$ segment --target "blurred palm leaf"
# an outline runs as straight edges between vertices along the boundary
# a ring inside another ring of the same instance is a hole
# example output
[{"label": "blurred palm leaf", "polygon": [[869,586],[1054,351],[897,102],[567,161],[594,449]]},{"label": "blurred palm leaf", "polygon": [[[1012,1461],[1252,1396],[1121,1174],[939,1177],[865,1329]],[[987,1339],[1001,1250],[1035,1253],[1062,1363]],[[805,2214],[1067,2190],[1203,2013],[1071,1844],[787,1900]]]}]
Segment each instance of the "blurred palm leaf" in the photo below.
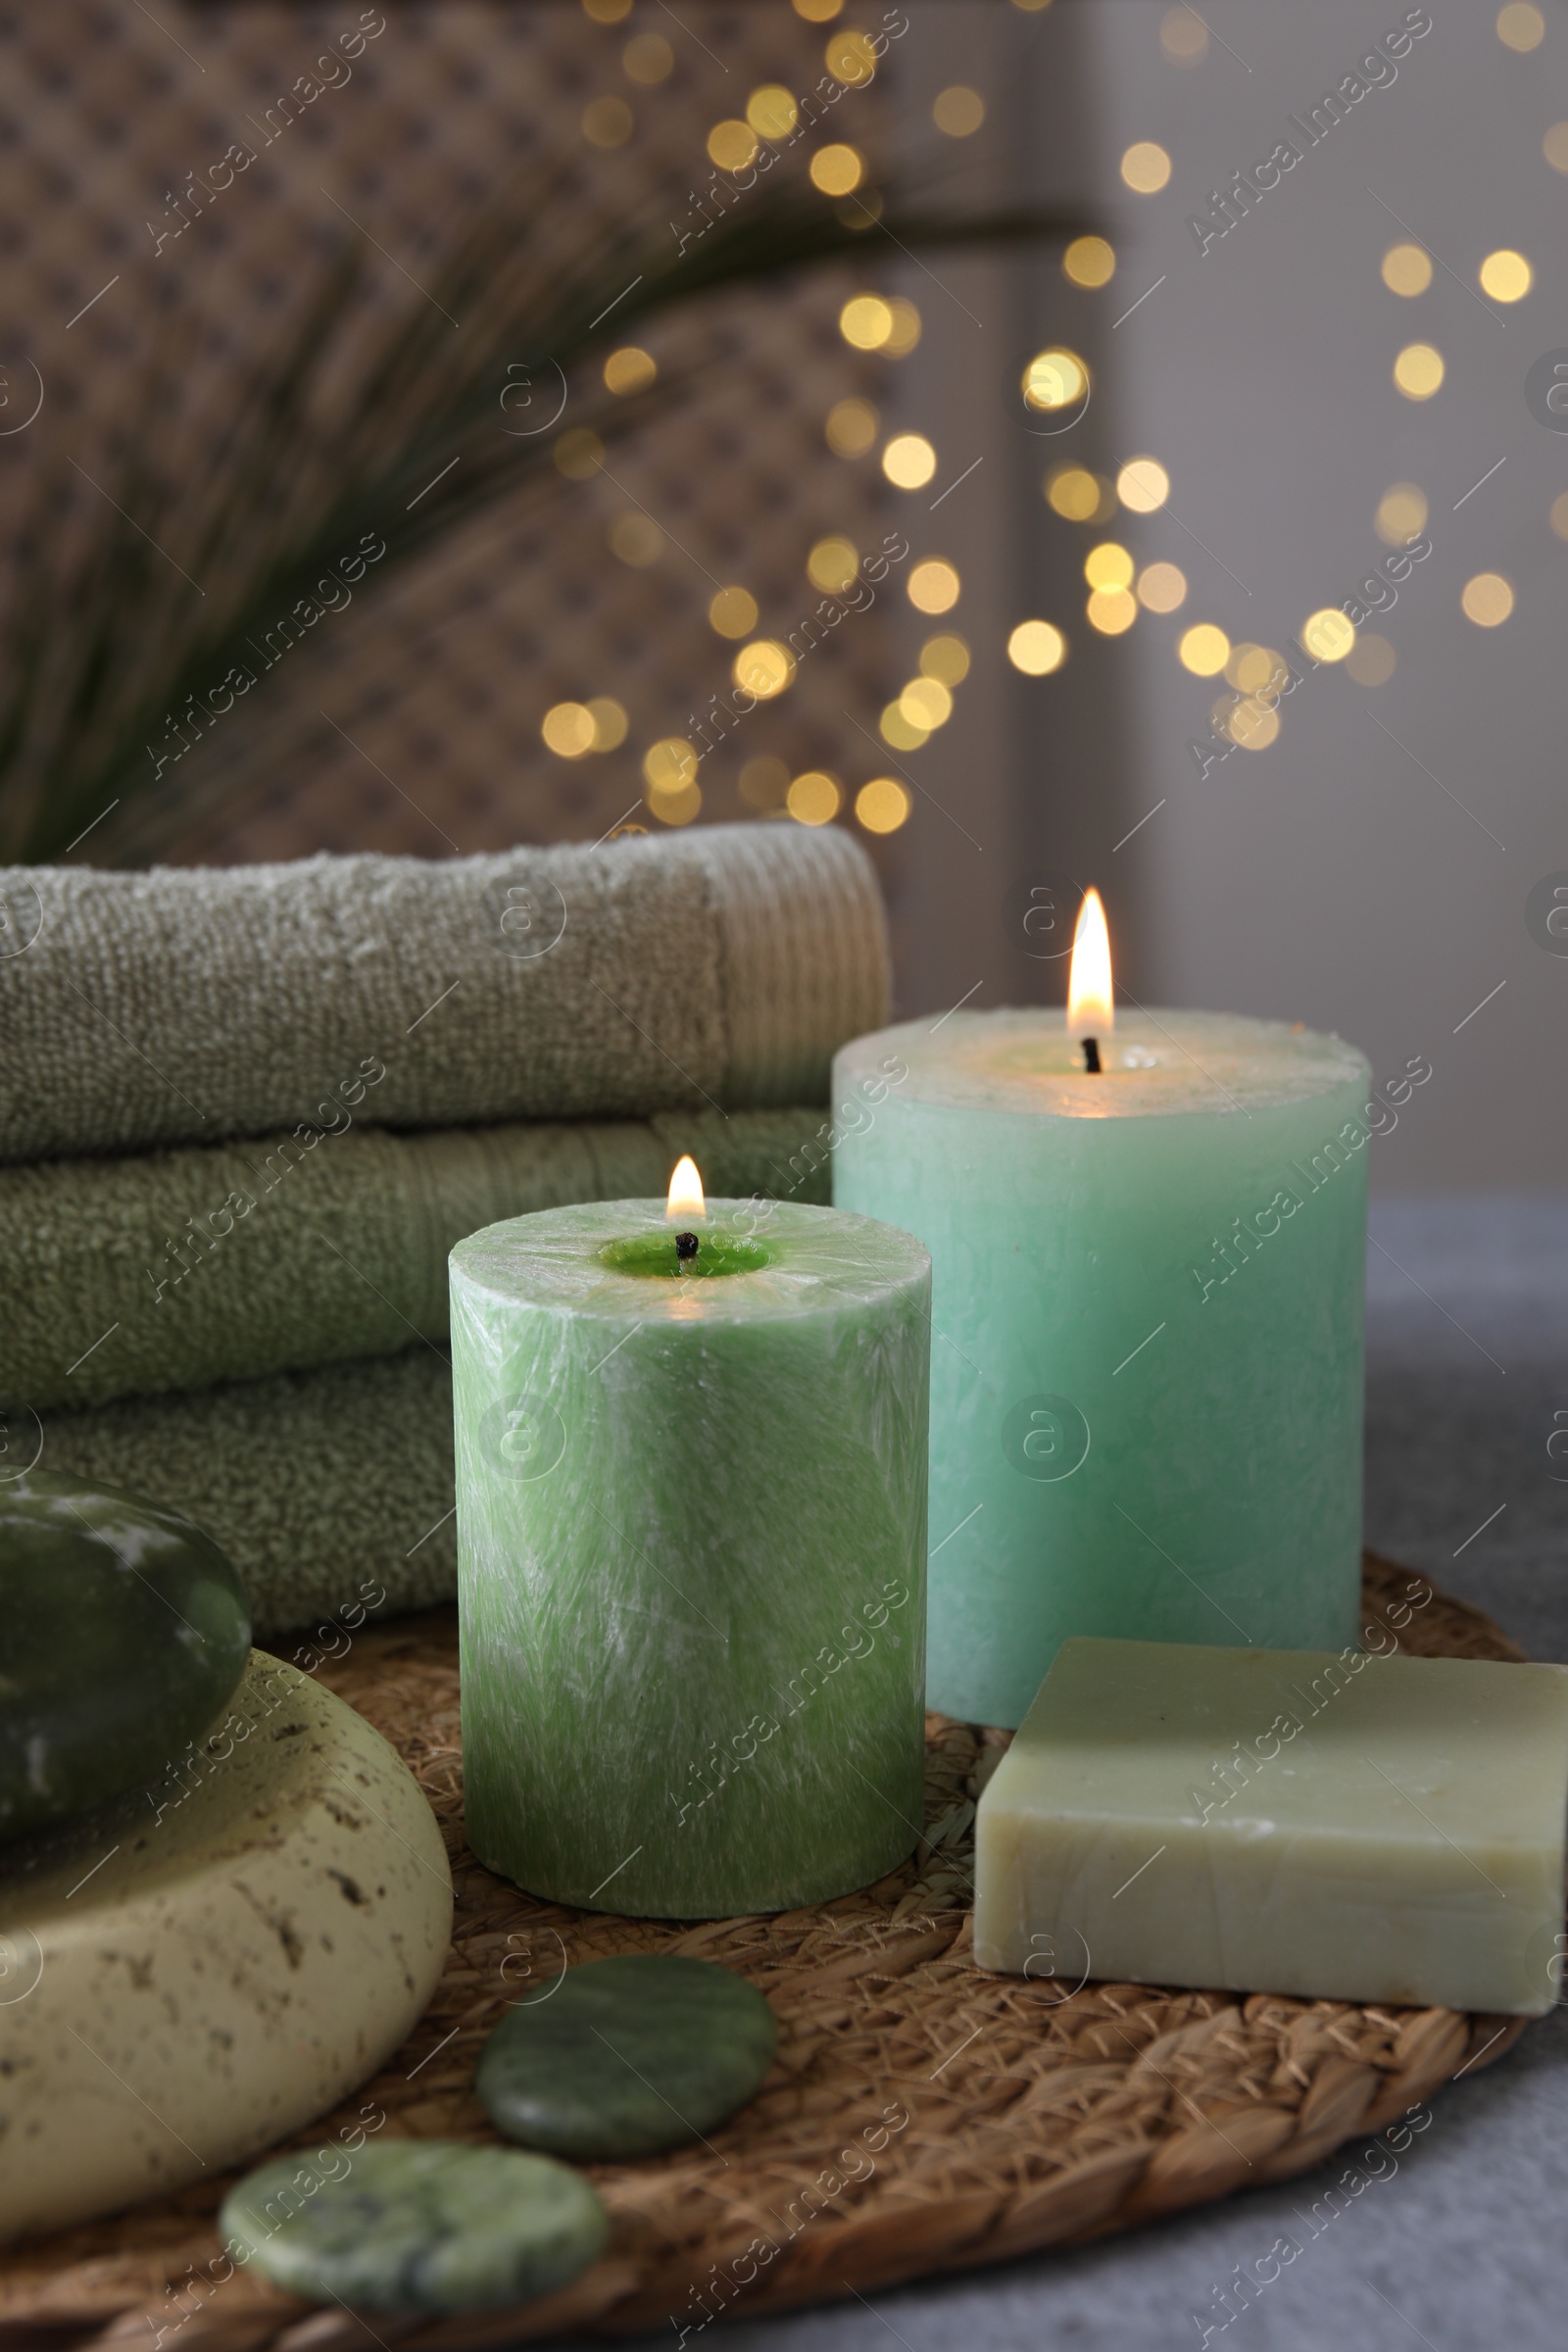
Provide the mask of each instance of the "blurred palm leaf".
[{"label": "blurred palm leaf", "polygon": [[[529,401],[543,419],[594,345],[657,312],[785,271],[869,251],[868,221],[906,250],[1071,236],[1084,222],[1040,209],[982,214],[886,188],[855,222],[808,187],[760,188],[685,251],[660,213],[611,237],[587,220],[574,246],[544,253],[533,225],[561,191],[541,176],[490,209],[424,284],[390,310],[368,301],[367,248],[347,243],[320,274],[280,348],[243,382],[227,428],[193,477],[167,447],[200,322],[176,315],[145,375],[123,457],[111,478],[49,468],[21,545],[20,584],[0,652],[0,862],[54,859],[91,828],[95,862],[142,863],[168,849],[218,791],[244,790],[244,760],[223,769],[198,753],[213,720],[206,699],[236,669],[271,694],[262,643],[348,552],[371,536],[387,550],[353,591],[378,598],[419,557],[503,500],[551,477],[552,430],[519,435],[501,405],[509,381],[513,416]],[[678,381],[633,402],[583,393],[563,421],[612,439],[680,393]],[[86,530],[61,531],[72,490],[98,503]]]}]

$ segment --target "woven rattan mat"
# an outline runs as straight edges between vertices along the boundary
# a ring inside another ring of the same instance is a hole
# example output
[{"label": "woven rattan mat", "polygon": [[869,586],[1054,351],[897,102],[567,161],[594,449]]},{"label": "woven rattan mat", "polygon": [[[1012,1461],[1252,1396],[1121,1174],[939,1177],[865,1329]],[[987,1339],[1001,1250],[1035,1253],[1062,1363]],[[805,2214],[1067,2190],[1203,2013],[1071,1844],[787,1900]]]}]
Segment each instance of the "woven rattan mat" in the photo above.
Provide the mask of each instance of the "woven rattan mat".
[{"label": "woven rattan mat", "polygon": [[[614,2223],[609,2255],[565,2291],[519,2311],[413,2322],[308,2309],[227,2265],[212,2226],[227,2179],[12,2252],[0,2289],[0,2347],[170,2344],[194,2352],[333,2352],[379,2343],[447,2352],[561,2333],[694,2332],[729,2310],[748,2316],[1102,2235],[1310,2168],[1346,2139],[1385,2128],[1452,2076],[1495,2061],[1522,2031],[1524,2020],[1206,1992],[992,1977],[972,1966],[969,1905],[973,1801],[1009,1736],[928,1718],[927,1834],[910,1862],[875,1886],[816,1910],[686,1927],[572,1911],[534,1900],[483,1870],[463,1840],[456,1615],[444,1610],[357,1635],[346,1653],[317,1670],[401,1748],[446,1829],[458,1890],[454,1950],[429,2011],[388,2067],[297,2143],[304,2150],[375,2102],[390,2133],[494,2138],[470,2088],[481,2039],[524,1990],[537,1991],[566,1965],[615,1952],[690,1952],[740,1970],[768,1994],[782,2025],[778,2062],[759,2096],[709,2142],[641,2164],[593,2168]],[[1406,1570],[1368,1554],[1364,1592],[1370,1645],[1498,1660],[1522,1655],[1490,1620]]]}]

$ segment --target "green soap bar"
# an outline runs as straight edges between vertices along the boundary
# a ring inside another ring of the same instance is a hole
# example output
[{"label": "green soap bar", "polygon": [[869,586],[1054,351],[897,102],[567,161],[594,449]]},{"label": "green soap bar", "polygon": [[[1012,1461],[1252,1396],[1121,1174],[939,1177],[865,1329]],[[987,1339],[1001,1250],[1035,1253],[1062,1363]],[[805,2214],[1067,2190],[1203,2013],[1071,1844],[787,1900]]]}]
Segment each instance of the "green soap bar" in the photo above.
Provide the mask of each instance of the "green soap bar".
[{"label": "green soap bar", "polygon": [[400,2140],[332,2152],[345,2169],[333,2177],[297,2151],[253,2171],[228,2193],[220,2215],[219,2231],[231,2257],[252,2266],[278,2287],[307,2299],[372,2311],[429,2313],[496,2307],[531,2299],[564,2285],[598,2258],[608,2240],[609,2219],[595,2190],[579,2176],[548,2158],[447,2141]]},{"label": "green soap bar", "polygon": [[491,2120],[508,2136],[580,2162],[650,2156],[694,2141],[753,2097],[772,2063],[777,2043],[777,2022],[766,2001],[747,1981],[721,1966],[679,1956],[623,1955],[570,1969],[551,1990],[518,2004],[486,2040],[474,2087]]},{"label": "green soap bar", "polygon": [[223,1705],[244,1672],[252,1635],[249,1605],[240,1578],[219,1545],[184,1518],[133,1494],[62,1474],[33,1471],[0,1484],[0,1605],[7,1633],[0,1681],[0,1841],[25,1836],[156,1781]]}]

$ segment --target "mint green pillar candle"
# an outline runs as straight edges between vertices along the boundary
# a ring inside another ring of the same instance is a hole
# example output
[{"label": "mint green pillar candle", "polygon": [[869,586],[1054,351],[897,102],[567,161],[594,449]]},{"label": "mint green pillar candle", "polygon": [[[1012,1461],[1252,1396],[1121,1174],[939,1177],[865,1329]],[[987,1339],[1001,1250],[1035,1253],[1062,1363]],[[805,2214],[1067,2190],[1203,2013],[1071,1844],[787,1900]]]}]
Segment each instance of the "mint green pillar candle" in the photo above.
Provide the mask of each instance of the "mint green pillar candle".
[{"label": "mint green pillar candle", "polygon": [[657,1200],[564,1207],[493,1225],[459,1244],[451,1258],[466,1804],[469,1844],[486,1865],[550,1899],[634,1915],[694,1918],[782,1910],[834,1897],[881,1877],[907,1854],[921,1830],[930,1261],[911,1236],[848,1212],[794,1203],[717,1201],[670,1221]]},{"label": "mint green pillar candle", "polygon": [[1165,1009],[1117,1014],[1094,1075],[1059,1010],[962,1012],[859,1039],[837,1056],[834,1100],[852,1105],[834,1160],[835,1203],[906,1227],[933,1257],[929,1704],[966,1719],[1016,1727],[1062,1640],[1071,1635],[1307,1648],[1338,1647],[1355,1639],[1359,1586],[1368,1065],[1341,1040],[1276,1023]]}]

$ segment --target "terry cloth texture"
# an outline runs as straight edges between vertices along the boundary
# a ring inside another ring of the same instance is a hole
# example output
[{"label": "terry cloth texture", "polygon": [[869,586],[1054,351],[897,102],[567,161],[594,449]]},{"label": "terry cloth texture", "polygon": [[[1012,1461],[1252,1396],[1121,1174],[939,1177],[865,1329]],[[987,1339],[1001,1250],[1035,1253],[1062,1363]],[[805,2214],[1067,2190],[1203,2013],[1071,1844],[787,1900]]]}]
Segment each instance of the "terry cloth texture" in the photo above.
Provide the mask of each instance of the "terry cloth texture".
[{"label": "terry cloth texture", "polygon": [[663,1196],[675,1160],[691,1152],[713,1197],[764,1195],[826,1202],[830,1181],[820,1109],[664,1113],[645,1122],[514,1125],[403,1134],[340,1123],[244,1144],[0,1168],[0,1221],[10,1268],[0,1328],[0,1406],[75,1408],[401,1351],[415,1336],[439,1341],[447,1334],[447,1255],[458,1240],[492,1222],[565,1202]]},{"label": "terry cloth texture", "polygon": [[673,838],[627,837],[601,848],[531,849],[440,862],[359,855],[226,869],[0,869],[8,926],[0,969],[0,1160],[18,1162],[271,1134],[300,1124],[332,1125],[344,1102],[362,1123],[412,1129],[525,1119],[643,1117],[667,1109],[735,1108],[825,1101],[834,1050],[887,1019],[888,962],[883,911],[871,863],[846,830],[781,824],[696,828]]},{"label": "terry cloth texture", "polygon": [[457,1588],[451,1374],[439,1349],[416,1343],[400,1355],[164,1397],[135,1397],[81,1413],[49,1416],[39,1465],[122,1487],[184,1513],[223,1547],[248,1586],[258,1636],[342,1614],[380,1586],[387,1613],[452,1598]]}]

